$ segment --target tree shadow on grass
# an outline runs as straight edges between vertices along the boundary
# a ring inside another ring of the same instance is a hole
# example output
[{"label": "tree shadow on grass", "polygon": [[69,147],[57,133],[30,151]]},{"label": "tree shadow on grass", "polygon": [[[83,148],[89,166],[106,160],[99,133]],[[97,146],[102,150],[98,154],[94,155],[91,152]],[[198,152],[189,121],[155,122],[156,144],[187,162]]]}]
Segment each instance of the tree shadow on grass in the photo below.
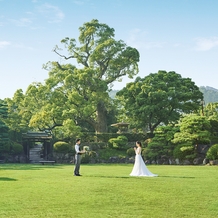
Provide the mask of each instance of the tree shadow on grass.
[{"label": "tree shadow on grass", "polygon": [[6,177],[0,177],[0,182],[3,181],[17,181],[17,179]]},{"label": "tree shadow on grass", "polygon": [[61,166],[56,164],[57,165],[49,165],[33,164],[3,164],[5,165],[0,165],[0,170],[42,170],[46,168],[47,170],[47,168],[52,169],[62,169],[62,167]]},{"label": "tree shadow on grass", "polygon": [[110,176],[98,175],[87,175],[84,177],[93,177],[97,178],[95,177],[100,178],[114,178],[112,179],[116,178],[120,178],[119,179],[121,178],[124,179],[128,179],[131,177],[127,176],[112,176],[114,175]]},{"label": "tree shadow on grass", "polygon": [[160,177],[173,178],[177,178],[182,179],[180,178],[189,179],[194,179],[197,177],[185,176],[157,176]]},{"label": "tree shadow on grass", "polygon": [[164,178],[162,177],[171,178],[177,178],[182,179],[180,178],[189,179],[194,179],[197,177],[183,176],[159,176],[159,175],[154,177],[148,176],[115,176],[111,175],[113,176],[96,175],[89,175],[84,177],[92,177],[107,178],[117,178],[121,179],[119,178],[126,179],[141,179],[150,178],[148,179],[155,178]]}]

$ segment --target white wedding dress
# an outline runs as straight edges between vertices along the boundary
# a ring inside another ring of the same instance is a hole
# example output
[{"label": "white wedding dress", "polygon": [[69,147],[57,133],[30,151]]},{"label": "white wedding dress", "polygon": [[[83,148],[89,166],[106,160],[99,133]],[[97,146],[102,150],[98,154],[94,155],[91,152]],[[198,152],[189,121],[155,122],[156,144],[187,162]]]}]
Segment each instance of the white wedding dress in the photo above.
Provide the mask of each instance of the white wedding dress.
[{"label": "white wedding dress", "polygon": [[133,169],[131,173],[130,172],[130,176],[143,176],[154,177],[159,175],[155,174],[154,174],[149,171],[146,166],[143,159],[142,158],[141,153],[141,149],[142,148],[138,147],[135,152],[136,152],[135,159],[135,161]]}]

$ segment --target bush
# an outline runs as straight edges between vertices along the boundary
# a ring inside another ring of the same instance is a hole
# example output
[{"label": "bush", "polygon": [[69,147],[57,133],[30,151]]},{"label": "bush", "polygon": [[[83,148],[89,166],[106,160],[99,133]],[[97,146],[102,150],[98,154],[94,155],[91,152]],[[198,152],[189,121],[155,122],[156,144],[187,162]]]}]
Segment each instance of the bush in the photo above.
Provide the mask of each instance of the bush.
[{"label": "bush", "polygon": [[[97,133],[99,134],[88,132],[83,134],[83,141],[90,142],[108,142],[109,140],[109,139],[117,137],[122,134],[117,133]],[[129,133],[122,133],[123,136],[126,136],[129,142],[130,141],[142,141],[146,140],[149,136],[149,135],[141,133],[131,133],[127,132]]]},{"label": "bush", "polygon": [[194,146],[190,145],[177,145],[173,151],[173,154],[174,158],[177,158],[181,160],[190,159],[188,160],[193,159],[195,158]]},{"label": "bush", "polygon": [[90,148],[90,150],[95,150],[95,151],[99,149],[105,148],[106,147],[106,143],[104,142],[92,142],[88,143],[88,144]]},{"label": "bush", "polygon": [[58,153],[68,153],[70,151],[70,147],[68,143],[61,141],[57,142],[54,144],[54,151]]},{"label": "bush", "polygon": [[109,148],[105,148],[107,149],[102,149],[98,151],[98,155],[99,159],[104,160],[109,160],[109,158],[114,157],[118,157],[120,155],[124,155],[125,153],[125,151],[121,150],[117,150]]},{"label": "bush", "polygon": [[129,148],[129,150],[128,148],[126,152],[129,157],[135,156],[135,152],[134,148]]},{"label": "bush", "polygon": [[14,155],[18,155],[22,153],[23,151],[23,146],[21,144],[17,143],[13,143],[11,149],[12,154]]},{"label": "bush", "polygon": [[123,135],[119,136],[116,138],[112,138],[108,141],[109,145],[110,148],[123,149],[126,144],[128,141],[127,137],[125,136],[121,136]]},{"label": "bush", "polygon": [[147,150],[149,149],[145,148],[142,148],[142,154],[141,154],[144,160],[148,159],[147,156]]},{"label": "bush", "polygon": [[90,162],[90,156],[87,154],[83,154],[81,158],[81,163],[85,163],[86,164]]},{"label": "bush", "polygon": [[210,160],[218,160],[218,144],[215,144],[209,148],[207,152],[206,157]]},{"label": "bush", "polygon": [[10,151],[10,144],[11,143],[7,142],[3,144],[0,144],[0,154],[9,153]]}]

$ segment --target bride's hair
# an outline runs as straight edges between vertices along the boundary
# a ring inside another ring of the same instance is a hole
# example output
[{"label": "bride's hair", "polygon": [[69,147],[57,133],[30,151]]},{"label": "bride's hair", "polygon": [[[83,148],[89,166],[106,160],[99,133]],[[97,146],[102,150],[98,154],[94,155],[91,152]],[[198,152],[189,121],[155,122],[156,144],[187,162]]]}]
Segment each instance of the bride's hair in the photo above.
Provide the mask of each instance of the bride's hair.
[{"label": "bride's hair", "polygon": [[142,145],[140,141],[136,141],[137,144],[141,147],[142,147]]}]

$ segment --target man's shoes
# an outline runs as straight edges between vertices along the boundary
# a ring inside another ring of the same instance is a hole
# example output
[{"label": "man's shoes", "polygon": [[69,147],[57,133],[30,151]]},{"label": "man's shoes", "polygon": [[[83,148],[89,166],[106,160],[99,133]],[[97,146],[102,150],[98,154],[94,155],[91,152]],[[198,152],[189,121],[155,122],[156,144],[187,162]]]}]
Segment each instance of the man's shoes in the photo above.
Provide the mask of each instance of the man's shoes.
[{"label": "man's shoes", "polygon": [[74,176],[83,176],[79,174],[78,174],[74,174]]}]

